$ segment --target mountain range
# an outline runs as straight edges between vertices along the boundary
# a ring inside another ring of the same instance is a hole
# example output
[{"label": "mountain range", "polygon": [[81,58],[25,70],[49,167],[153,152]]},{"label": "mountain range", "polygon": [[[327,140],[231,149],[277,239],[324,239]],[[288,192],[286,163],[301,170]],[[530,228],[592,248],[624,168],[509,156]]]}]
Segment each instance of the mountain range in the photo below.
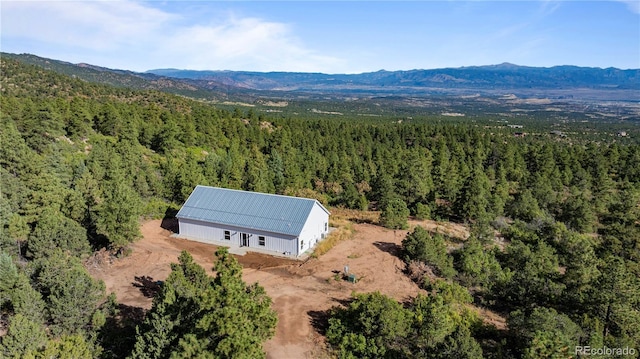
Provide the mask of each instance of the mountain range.
[{"label": "mountain range", "polygon": [[520,88],[563,89],[581,87],[585,88],[640,89],[640,70],[622,70],[615,68],[592,68],[572,66],[559,66],[547,68],[520,66],[507,63],[498,65],[424,70],[396,71],[382,71],[358,74],[334,74],[282,72],[205,71],[166,69],[151,70],[146,72],[162,76],[194,80],[207,80],[238,87],[257,90],[299,91],[306,90],[367,89],[389,87],[418,88],[459,88],[468,87],[482,89],[515,89]]},{"label": "mountain range", "polygon": [[253,99],[260,97],[287,98],[309,96],[358,96],[419,95],[457,93],[477,93],[554,94],[558,97],[586,96],[592,98],[640,101],[640,69],[595,68],[571,66],[539,67],[520,66],[508,63],[496,65],[424,70],[394,71],[381,71],[358,74],[336,74],[285,72],[205,71],[169,69],[159,69],[141,72],[113,69],[83,63],[77,64],[26,54],[1,53],[0,56],[14,59],[88,81],[126,88],[158,90],[206,100]]}]

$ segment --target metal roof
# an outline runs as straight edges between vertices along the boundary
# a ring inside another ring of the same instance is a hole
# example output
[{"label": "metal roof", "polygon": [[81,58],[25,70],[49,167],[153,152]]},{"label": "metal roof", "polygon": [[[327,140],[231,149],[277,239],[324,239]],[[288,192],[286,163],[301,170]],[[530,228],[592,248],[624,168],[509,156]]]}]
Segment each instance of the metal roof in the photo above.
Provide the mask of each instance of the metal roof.
[{"label": "metal roof", "polygon": [[313,206],[317,203],[323,210],[329,213],[320,203],[312,199],[228,189],[198,185],[175,217],[240,227],[296,236],[300,234]]}]

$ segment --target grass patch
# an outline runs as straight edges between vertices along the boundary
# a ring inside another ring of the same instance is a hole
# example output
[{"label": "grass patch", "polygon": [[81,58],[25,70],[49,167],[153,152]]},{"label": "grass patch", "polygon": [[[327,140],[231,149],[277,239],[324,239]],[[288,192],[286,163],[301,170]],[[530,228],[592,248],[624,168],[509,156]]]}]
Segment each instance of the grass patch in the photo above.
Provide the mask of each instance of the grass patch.
[{"label": "grass patch", "polygon": [[354,232],[353,223],[346,219],[342,217],[338,216],[333,216],[330,220],[330,226],[335,228],[328,236],[327,238],[320,242],[316,245],[314,251],[311,256],[315,258],[319,257],[327,252],[337,244],[344,240],[351,239]]},{"label": "grass patch", "polygon": [[332,219],[345,219],[351,221],[351,222],[362,223],[379,224],[380,211],[365,211],[352,209],[340,208],[331,208],[331,215]]}]

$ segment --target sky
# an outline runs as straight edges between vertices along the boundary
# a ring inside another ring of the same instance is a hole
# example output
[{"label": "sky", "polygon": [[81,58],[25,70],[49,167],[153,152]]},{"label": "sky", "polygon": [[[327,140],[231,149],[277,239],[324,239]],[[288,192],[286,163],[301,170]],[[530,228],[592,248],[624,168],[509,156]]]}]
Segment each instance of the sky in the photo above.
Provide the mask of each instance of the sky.
[{"label": "sky", "polygon": [[164,68],[203,70],[282,71],[349,73],[488,65],[506,62],[529,66],[571,65],[597,67],[640,68],[640,0],[580,1],[541,0],[537,1],[282,1],[137,1],[133,0],[89,1],[14,1],[0,0],[0,51],[14,53],[28,53],[64,61],[137,71]]}]

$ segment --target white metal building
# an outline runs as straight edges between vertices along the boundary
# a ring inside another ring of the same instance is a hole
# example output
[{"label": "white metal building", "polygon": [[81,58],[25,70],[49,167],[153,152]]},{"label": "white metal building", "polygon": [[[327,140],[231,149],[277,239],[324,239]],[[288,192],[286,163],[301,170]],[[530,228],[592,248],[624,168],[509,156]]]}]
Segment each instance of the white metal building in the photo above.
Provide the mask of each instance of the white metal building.
[{"label": "white metal building", "polygon": [[293,257],[297,257],[312,248],[328,234],[328,223],[329,211],[316,200],[312,199],[203,186],[198,185],[191,194],[176,216],[179,224],[179,237],[217,245],[247,247]]}]

